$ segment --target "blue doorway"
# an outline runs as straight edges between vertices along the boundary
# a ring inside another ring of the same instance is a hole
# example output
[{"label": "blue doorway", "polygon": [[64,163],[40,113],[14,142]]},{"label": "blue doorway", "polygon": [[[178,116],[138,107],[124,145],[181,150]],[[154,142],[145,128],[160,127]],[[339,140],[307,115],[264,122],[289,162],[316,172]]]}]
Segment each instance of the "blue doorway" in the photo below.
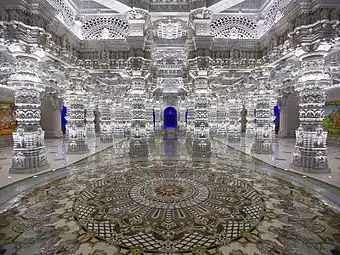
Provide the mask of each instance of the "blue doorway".
[{"label": "blue doorway", "polygon": [[61,111],[61,123],[62,131],[65,136],[66,132],[66,126],[67,122],[66,118],[67,112],[67,107],[64,105],[63,104]]},{"label": "blue doorway", "polygon": [[175,108],[173,107],[167,107],[164,111],[164,129],[172,128],[176,128],[177,126],[177,112]]}]

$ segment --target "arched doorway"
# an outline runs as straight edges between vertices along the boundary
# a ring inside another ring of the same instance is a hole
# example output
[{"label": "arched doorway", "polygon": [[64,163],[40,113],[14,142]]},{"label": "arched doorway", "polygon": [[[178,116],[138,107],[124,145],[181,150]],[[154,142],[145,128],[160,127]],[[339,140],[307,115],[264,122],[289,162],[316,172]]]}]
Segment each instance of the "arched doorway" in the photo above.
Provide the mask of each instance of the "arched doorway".
[{"label": "arched doorway", "polygon": [[164,129],[172,128],[176,128],[177,126],[177,112],[175,108],[173,107],[167,107],[164,111]]}]

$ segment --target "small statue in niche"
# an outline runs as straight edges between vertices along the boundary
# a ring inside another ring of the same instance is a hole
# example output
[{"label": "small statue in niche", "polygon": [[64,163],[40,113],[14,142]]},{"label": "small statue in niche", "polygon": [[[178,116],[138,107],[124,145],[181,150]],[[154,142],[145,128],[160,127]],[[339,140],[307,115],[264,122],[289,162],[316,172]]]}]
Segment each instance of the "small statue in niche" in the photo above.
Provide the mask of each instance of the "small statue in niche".
[{"label": "small statue in niche", "polygon": [[25,141],[25,137],[24,130],[21,128],[20,127],[17,131],[18,133],[17,138],[18,144],[18,148],[25,148],[26,146]]},{"label": "small statue in niche", "polygon": [[204,138],[205,136],[205,128],[203,124],[200,126],[200,138]]},{"label": "small statue in niche", "polygon": [[43,136],[43,132],[41,127],[39,127],[37,131],[37,135],[36,146],[38,147],[42,146],[42,142],[44,138]]},{"label": "small statue in niche", "polygon": [[24,164],[25,158],[23,153],[21,152],[17,152],[19,153],[15,153],[14,157],[13,155],[13,161],[16,163],[14,164],[18,169],[18,167],[23,168],[24,168]]},{"label": "small statue in niche", "polygon": [[316,131],[316,136],[315,147],[323,147],[323,129],[321,128],[317,128]]},{"label": "small statue in niche", "polygon": [[136,126],[136,131],[135,136],[136,138],[140,138],[140,127],[138,123]]},{"label": "small statue in niche", "polygon": [[303,131],[302,127],[299,127],[297,131],[297,133],[296,142],[298,146],[302,146],[303,144]]}]

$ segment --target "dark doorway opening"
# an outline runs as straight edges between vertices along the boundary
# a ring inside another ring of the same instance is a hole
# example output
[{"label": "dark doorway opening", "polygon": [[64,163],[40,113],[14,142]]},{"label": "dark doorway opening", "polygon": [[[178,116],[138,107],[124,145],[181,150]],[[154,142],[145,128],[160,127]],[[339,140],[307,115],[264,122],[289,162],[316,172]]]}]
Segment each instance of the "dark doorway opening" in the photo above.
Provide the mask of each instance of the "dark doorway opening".
[{"label": "dark doorway opening", "polygon": [[61,111],[61,126],[63,135],[67,134],[66,133],[66,126],[67,122],[66,118],[67,114],[67,107],[64,105],[63,104]]},{"label": "dark doorway opening", "polygon": [[164,111],[164,129],[172,128],[176,128],[177,126],[177,112],[175,108],[173,107],[167,107]]}]

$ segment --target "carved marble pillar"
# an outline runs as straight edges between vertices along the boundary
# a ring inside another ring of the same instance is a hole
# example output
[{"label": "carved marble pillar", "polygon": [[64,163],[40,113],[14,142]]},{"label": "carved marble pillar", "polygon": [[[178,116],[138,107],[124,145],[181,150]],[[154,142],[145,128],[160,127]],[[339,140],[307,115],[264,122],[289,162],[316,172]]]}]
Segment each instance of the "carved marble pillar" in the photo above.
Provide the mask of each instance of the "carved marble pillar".
[{"label": "carved marble pillar", "polygon": [[113,134],[112,111],[112,101],[106,94],[103,99],[102,99],[99,107],[100,115],[100,141],[103,143],[112,143],[113,141]]},{"label": "carved marble pillar", "polygon": [[227,118],[226,103],[225,98],[220,98],[218,102],[217,111],[217,135],[223,137],[227,136]]},{"label": "carved marble pillar", "polygon": [[209,112],[209,125],[210,135],[215,136],[217,133],[217,99],[215,98],[213,98],[210,103]]},{"label": "carved marble pillar", "polygon": [[187,99],[186,106],[187,110],[186,115],[186,139],[191,139],[193,138],[194,128],[195,109],[194,100],[192,96],[191,94]]},{"label": "carved marble pillar", "polygon": [[131,88],[129,92],[129,97],[131,109],[132,116],[131,127],[131,132],[130,149],[129,153],[130,157],[147,157],[149,153],[148,143],[148,139],[150,135],[147,131],[146,106],[147,99],[146,94],[146,82],[145,78],[148,74],[148,71],[143,68],[145,68],[146,60],[140,57],[136,58],[130,58],[129,60],[131,80]]},{"label": "carved marble pillar", "polygon": [[68,153],[73,154],[81,154],[86,153],[89,151],[85,121],[85,108],[87,103],[87,99],[85,87],[85,81],[87,78],[87,71],[83,69],[79,68],[69,68],[68,72],[70,83],[68,88],[65,94],[65,103],[68,108],[67,115],[67,119],[68,149]]},{"label": "carved marble pillar", "polygon": [[233,98],[228,100],[228,118],[229,122],[228,127],[228,142],[239,142],[241,137],[241,117],[242,105],[240,100],[238,99]]},{"label": "carved marble pillar", "polygon": [[290,43],[295,49],[295,56],[300,59],[302,74],[295,85],[295,89],[299,94],[299,113],[300,125],[296,132],[296,141],[295,150],[293,154],[292,167],[310,172],[331,172],[328,166],[327,149],[326,143],[327,137],[327,132],[323,130],[324,107],[326,96],[325,90],[334,84],[328,69],[326,69],[325,60],[334,43],[339,43],[339,38],[340,24],[338,20],[331,20],[323,19],[312,24],[304,25],[295,28],[289,35]]},{"label": "carved marble pillar", "polygon": [[148,138],[150,138],[154,131],[153,124],[153,107],[154,109],[152,102],[151,96],[148,96],[146,100],[145,101],[145,114],[146,130],[146,134]]},{"label": "carved marble pillar", "polygon": [[44,54],[39,48],[30,48],[31,53],[25,53],[19,49],[21,45],[16,45],[17,49],[13,45],[13,53],[17,60],[16,69],[10,76],[8,81],[8,85],[15,89],[15,95],[16,115],[17,127],[13,135],[13,142],[14,140],[12,166],[10,170],[11,173],[32,173],[46,168],[49,166],[45,152],[44,133],[40,125],[41,114],[40,107],[40,93],[44,88],[42,81],[38,75],[38,63]]},{"label": "carved marble pillar", "polygon": [[132,79],[130,102],[132,110],[132,135],[138,137],[142,137],[146,136],[146,116],[145,107],[146,99],[144,94],[144,90],[145,82],[143,77],[139,76],[133,76]]},{"label": "carved marble pillar", "polygon": [[246,129],[246,135],[249,137],[253,137],[255,133],[255,112],[256,104],[254,96],[254,92],[248,92],[246,96],[246,98],[245,107],[247,111],[246,120],[247,118]]},{"label": "carved marble pillar", "polygon": [[114,117],[114,121],[113,136],[117,138],[121,138],[124,137],[124,123],[123,125],[124,120],[123,119],[127,112],[125,110],[123,102],[116,102],[116,104],[114,104],[114,113],[115,111]]},{"label": "carved marble pillar", "polygon": [[186,127],[185,123],[185,119],[186,109],[184,100],[181,100],[181,97],[178,97],[178,129],[181,133],[184,133]]},{"label": "carved marble pillar", "polygon": [[274,121],[273,112],[273,104],[274,98],[273,91],[269,87],[269,74],[267,71],[263,71],[262,75],[258,78],[259,86],[257,91],[254,96],[256,104],[255,113],[255,127],[254,142],[251,151],[255,153],[264,154],[273,154],[273,134],[274,130],[273,119]]},{"label": "carved marble pillar", "polygon": [[299,106],[300,108],[299,113],[300,125],[296,132],[296,141],[295,150],[293,154],[293,159],[292,163],[293,167],[306,169],[310,172],[329,172],[326,141],[327,139],[327,133],[323,128],[324,109],[323,109],[326,99],[326,94],[325,89],[331,86],[332,82],[330,75],[325,69],[325,58],[326,52],[323,47],[319,51],[309,52],[304,52],[300,55],[299,56],[302,63],[302,69],[303,73],[296,85],[296,90],[299,94]]},{"label": "carved marble pillar", "polygon": [[86,128],[87,136],[90,137],[95,137],[96,133],[95,132],[95,111],[97,104],[98,99],[93,95],[91,94],[89,94],[87,104],[85,105],[86,113]]},{"label": "carved marble pillar", "polygon": [[209,89],[208,85],[209,79],[207,75],[200,75],[196,77],[194,82],[195,94],[194,101],[195,99],[194,131],[194,135],[192,145],[192,150],[193,156],[210,155],[211,151],[211,146],[209,124],[209,120],[208,116],[210,103],[209,94]]}]

